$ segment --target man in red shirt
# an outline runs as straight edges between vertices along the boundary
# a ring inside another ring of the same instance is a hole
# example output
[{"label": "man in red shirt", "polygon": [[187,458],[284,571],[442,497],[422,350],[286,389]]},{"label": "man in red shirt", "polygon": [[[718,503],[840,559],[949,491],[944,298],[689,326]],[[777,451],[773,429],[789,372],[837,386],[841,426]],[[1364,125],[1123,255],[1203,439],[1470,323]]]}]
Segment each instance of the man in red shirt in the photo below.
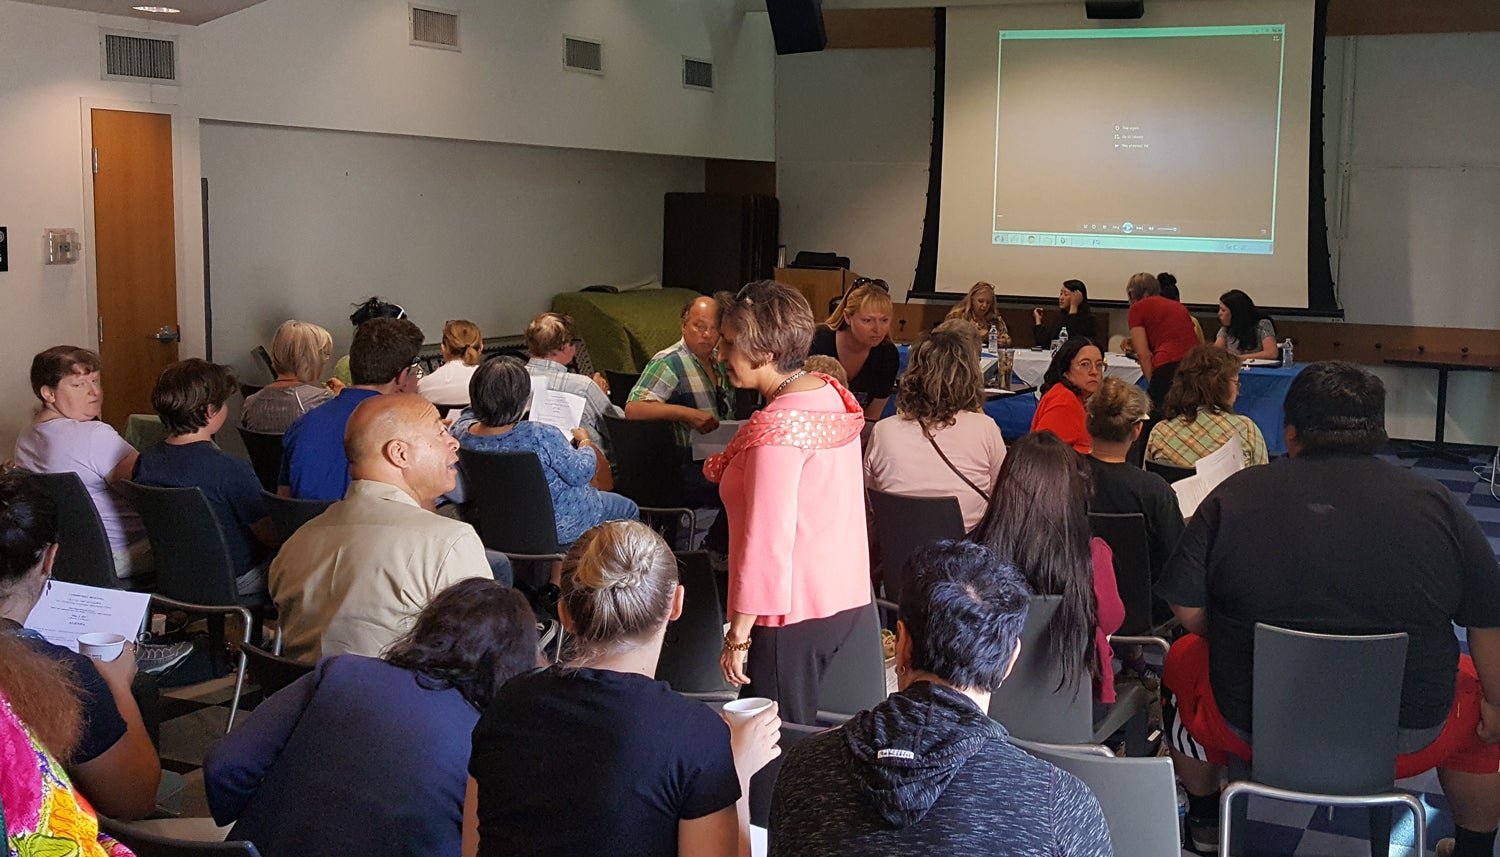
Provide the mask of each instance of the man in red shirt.
[{"label": "man in red shirt", "polygon": [[1171,385],[1178,363],[1199,341],[1194,329],[1192,318],[1184,304],[1161,296],[1157,277],[1149,273],[1136,273],[1127,283],[1127,296],[1129,301],[1128,322],[1132,344],[1143,373],[1148,381],[1148,391],[1154,407],[1159,407]]}]

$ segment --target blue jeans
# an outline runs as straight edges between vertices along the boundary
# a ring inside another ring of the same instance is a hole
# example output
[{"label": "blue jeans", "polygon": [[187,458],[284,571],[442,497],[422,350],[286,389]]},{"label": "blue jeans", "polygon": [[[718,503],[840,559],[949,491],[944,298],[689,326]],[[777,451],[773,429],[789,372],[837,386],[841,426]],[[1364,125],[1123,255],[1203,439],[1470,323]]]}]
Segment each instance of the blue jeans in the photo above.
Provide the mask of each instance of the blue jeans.
[{"label": "blue jeans", "polygon": [[638,520],[640,515],[638,505],[628,498],[612,492],[600,491],[599,495],[601,502],[601,522],[616,520]]}]

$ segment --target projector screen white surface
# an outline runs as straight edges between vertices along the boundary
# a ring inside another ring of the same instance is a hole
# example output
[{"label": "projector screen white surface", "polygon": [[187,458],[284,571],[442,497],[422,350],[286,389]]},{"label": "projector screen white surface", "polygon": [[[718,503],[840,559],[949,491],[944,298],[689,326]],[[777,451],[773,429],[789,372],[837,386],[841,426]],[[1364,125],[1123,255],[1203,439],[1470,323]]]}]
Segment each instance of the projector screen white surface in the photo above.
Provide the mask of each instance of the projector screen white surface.
[{"label": "projector screen white surface", "polygon": [[1063,279],[1084,279],[1093,299],[1124,299],[1124,282],[1136,271],[1170,271],[1177,275],[1184,302],[1212,304],[1229,288],[1244,288],[1261,306],[1306,308],[1309,118],[1314,8],[1311,0],[1222,0],[1210,4],[1154,0],[1143,19],[1131,22],[1086,21],[1072,5],[950,8],[947,17],[943,166],[937,277],[938,291],[963,291],[979,279],[994,283],[1002,294],[1053,300]]}]

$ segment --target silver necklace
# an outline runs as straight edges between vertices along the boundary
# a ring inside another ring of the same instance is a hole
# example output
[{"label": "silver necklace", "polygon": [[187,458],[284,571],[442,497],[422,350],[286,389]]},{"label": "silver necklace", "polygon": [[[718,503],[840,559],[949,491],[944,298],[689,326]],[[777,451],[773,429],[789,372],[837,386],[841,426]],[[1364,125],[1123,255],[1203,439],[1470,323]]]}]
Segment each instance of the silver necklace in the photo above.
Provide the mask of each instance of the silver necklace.
[{"label": "silver necklace", "polygon": [[805,375],[807,371],[799,369],[780,383],[776,389],[771,394],[769,399],[776,399],[786,387],[795,380]]}]

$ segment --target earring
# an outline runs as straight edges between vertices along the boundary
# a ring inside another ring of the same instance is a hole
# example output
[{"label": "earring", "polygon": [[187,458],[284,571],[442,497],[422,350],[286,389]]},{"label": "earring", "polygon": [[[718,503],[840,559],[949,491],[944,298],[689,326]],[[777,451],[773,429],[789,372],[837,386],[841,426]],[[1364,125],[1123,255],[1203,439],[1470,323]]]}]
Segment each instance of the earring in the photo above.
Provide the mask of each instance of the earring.
[{"label": "earring", "polygon": [[897,675],[904,675],[907,671],[907,667],[903,665],[896,665],[894,669]]}]

